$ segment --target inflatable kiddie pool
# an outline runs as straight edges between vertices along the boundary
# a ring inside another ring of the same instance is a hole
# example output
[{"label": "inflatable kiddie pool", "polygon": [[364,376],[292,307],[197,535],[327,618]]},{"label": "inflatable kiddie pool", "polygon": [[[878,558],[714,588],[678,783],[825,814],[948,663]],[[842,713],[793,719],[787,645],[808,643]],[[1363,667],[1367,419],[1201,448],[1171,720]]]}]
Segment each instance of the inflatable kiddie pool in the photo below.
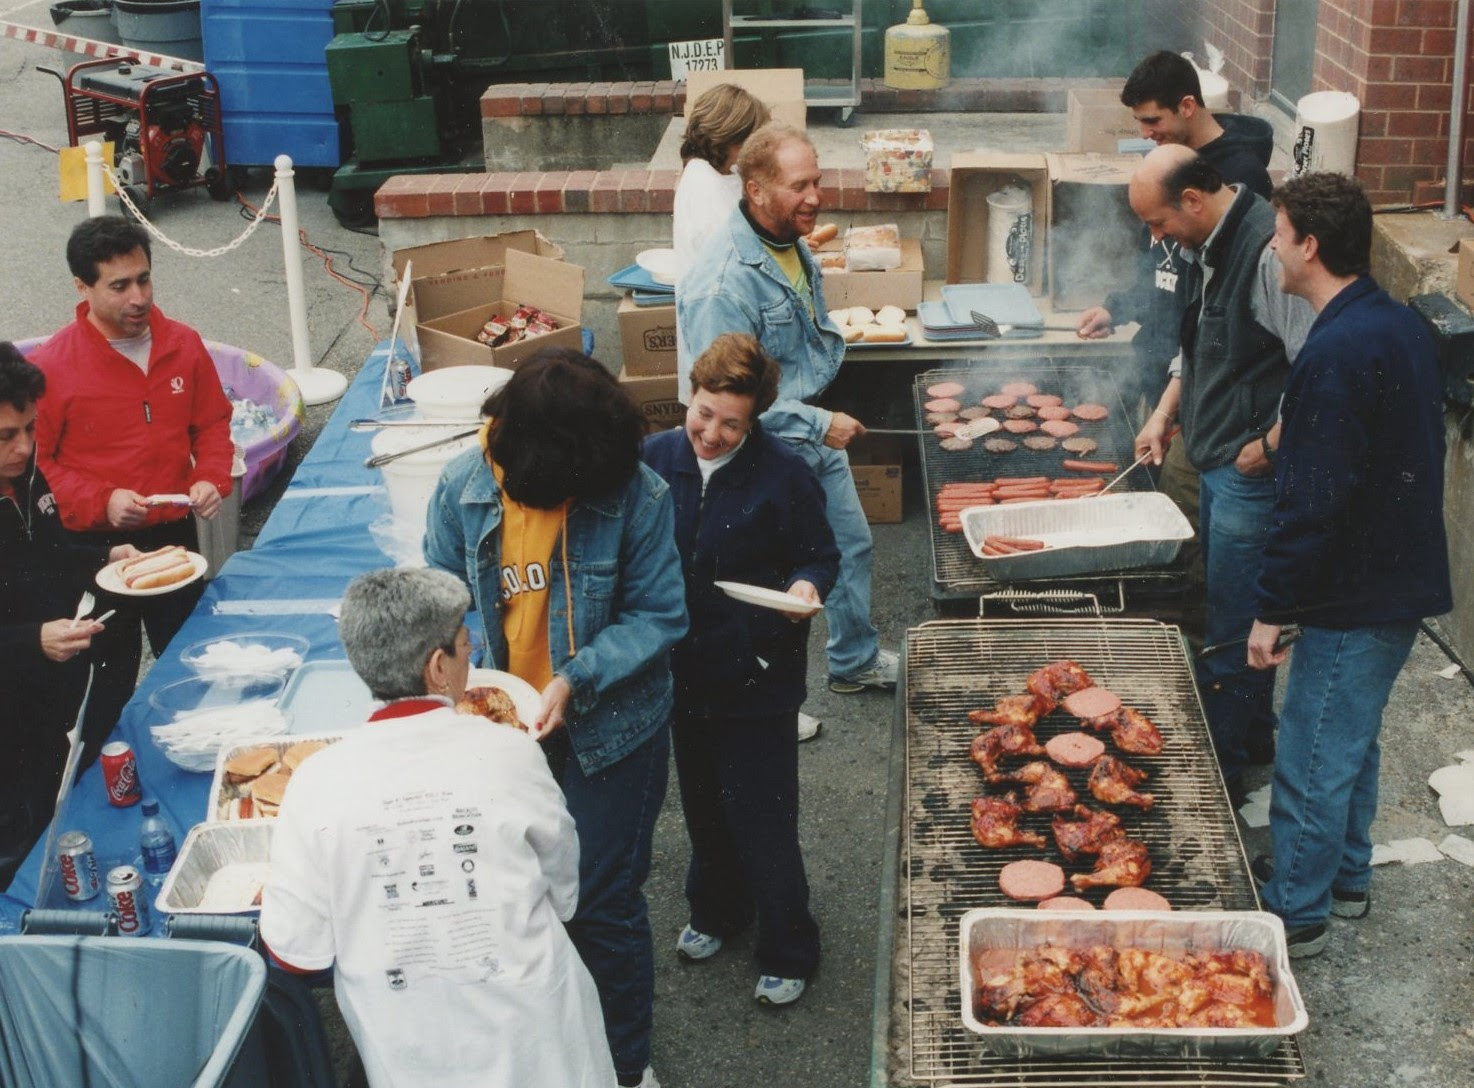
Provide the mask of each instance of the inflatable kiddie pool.
[{"label": "inflatable kiddie pool", "polygon": [[[223,387],[233,404],[248,400],[265,408],[274,419],[274,423],[263,433],[255,435],[248,443],[236,442],[242,449],[247,470],[242,483],[241,502],[247,502],[264,489],[282,469],[290,442],[300,431],[304,416],[303,402],[298,387],[286,371],[255,353],[239,347],[206,340],[205,345],[211,356]],[[46,341],[47,336],[14,342],[16,346],[26,356]]]}]

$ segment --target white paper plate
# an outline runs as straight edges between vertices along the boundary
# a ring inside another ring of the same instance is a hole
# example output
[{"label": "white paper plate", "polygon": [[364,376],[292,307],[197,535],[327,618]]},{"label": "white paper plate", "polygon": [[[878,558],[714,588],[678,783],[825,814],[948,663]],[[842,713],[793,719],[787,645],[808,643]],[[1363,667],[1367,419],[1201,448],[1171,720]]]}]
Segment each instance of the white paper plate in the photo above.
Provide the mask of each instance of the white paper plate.
[{"label": "white paper plate", "polygon": [[541,708],[542,696],[531,684],[519,677],[503,671],[484,668],[473,668],[469,671],[466,688],[483,687],[496,687],[506,692],[515,705],[518,715],[529,731],[534,731]]},{"label": "white paper plate", "polygon": [[105,567],[96,574],[95,579],[96,584],[105,591],[122,596],[145,597],[170,593],[190,584],[199,579],[208,569],[208,560],[202,555],[191,551],[187,553],[193,565],[193,573],[187,578],[170,585],[146,589],[131,589],[125,585],[118,569],[126,560],[120,560]]},{"label": "white paper plate", "polygon": [[815,614],[823,608],[823,604],[814,604],[790,593],[779,591],[764,587],[728,581],[717,581],[713,583],[730,597],[744,603],[785,612],[800,613],[807,615]]}]

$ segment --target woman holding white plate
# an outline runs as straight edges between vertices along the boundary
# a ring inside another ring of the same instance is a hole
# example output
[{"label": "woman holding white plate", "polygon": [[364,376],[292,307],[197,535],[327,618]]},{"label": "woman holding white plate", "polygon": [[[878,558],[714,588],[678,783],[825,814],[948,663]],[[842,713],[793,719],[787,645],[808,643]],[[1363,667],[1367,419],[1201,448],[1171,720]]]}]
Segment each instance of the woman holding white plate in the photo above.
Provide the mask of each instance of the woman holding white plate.
[{"label": "woman holding white plate", "polygon": [[[785,444],[764,434],[757,418],[777,397],[778,366],[749,335],[721,335],[693,366],[685,427],[647,437],[643,458],[671,487],[691,627],[671,656],[676,695],[671,734],[692,854],[686,887],[691,919],[677,941],[677,952],[689,960],[707,959],[756,916],[759,931],[755,954],[761,974],[754,997],[765,1004],[787,1004],[799,999],[819,960],[819,930],[808,908],[809,893],[798,838],[797,714],[806,694],[808,621],[838,577],[839,554],[824,512],[824,493],[812,469]],[[761,590],[787,592],[787,600],[759,606],[736,598],[761,599]],[[728,594],[718,582],[737,582],[760,591]]]}]

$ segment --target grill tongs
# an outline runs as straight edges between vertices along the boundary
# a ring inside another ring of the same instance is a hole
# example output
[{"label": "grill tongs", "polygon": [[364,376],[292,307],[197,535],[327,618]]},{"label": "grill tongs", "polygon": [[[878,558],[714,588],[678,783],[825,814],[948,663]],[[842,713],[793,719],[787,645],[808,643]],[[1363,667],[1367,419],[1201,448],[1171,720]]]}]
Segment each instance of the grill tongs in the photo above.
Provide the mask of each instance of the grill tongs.
[{"label": "grill tongs", "polygon": [[[1302,630],[1298,624],[1291,624],[1282,625],[1279,637],[1275,644],[1275,651],[1283,649],[1301,638]],[[1247,645],[1248,636],[1243,637],[1206,646],[1198,654],[1199,658],[1209,657],[1225,650]]]}]

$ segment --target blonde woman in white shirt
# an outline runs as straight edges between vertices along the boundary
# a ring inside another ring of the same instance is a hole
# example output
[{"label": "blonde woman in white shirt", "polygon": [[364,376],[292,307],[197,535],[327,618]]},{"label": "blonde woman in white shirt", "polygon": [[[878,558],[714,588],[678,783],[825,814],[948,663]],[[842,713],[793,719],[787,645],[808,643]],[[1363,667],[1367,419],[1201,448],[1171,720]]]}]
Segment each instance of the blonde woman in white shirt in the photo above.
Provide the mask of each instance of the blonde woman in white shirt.
[{"label": "blonde woman in white shirt", "polygon": [[703,241],[713,228],[722,223],[741,198],[740,181],[732,169],[747,137],[770,118],[768,108],[747,90],[732,84],[720,84],[709,89],[693,104],[680,151],[683,169],[673,203],[673,230],[677,280],[700,256]]}]

